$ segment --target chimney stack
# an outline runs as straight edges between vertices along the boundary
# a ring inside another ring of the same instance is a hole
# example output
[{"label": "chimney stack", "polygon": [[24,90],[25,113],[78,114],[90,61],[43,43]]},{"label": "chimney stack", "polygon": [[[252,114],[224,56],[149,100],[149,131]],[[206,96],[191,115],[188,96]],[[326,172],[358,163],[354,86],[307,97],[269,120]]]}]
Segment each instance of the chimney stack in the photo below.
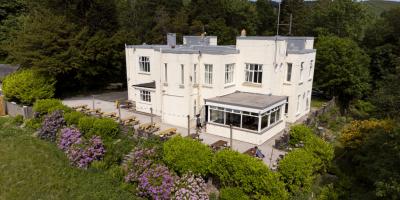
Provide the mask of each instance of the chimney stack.
[{"label": "chimney stack", "polygon": [[247,30],[243,29],[241,31],[241,37],[246,37],[246,31]]},{"label": "chimney stack", "polygon": [[167,45],[172,48],[175,48],[176,44],[176,33],[167,33]]}]

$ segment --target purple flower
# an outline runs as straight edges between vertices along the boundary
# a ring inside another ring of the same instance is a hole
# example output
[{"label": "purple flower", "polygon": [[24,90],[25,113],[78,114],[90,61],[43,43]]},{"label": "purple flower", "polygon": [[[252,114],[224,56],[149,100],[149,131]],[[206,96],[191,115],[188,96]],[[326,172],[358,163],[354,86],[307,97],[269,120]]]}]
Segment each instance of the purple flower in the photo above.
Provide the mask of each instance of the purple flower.
[{"label": "purple flower", "polygon": [[158,165],[154,165],[146,170],[139,176],[138,180],[139,184],[138,183],[138,188],[140,192],[139,194],[144,197],[150,197],[156,200],[161,200],[170,199],[172,190],[174,186],[175,177],[171,174],[169,170],[166,166],[157,164]]},{"label": "purple flower", "polygon": [[209,199],[208,195],[206,191],[206,185],[204,180],[200,177],[195,177],[192,173],[188,173],[183,175],[181,178],[177,179],[174,185],[172,193],[173,193],[172,199],[177,200],[207,200]]}]

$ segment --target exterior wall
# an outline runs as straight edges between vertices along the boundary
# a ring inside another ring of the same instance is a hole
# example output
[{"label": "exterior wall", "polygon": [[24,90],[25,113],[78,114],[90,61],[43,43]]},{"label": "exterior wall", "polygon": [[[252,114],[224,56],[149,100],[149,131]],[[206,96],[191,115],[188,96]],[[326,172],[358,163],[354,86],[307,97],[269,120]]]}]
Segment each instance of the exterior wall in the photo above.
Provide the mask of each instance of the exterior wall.
[{"label": "exterior wall", "polygon": [[[246,131],[245,129],[233,128],[232,135],[233,139],[242,141],[247,142],[253,144],[260,145],[274,136],[280,132],[285,128],[285,124],[282,120],[281,122],[277,124],[264,133],[262,134],[254,133]],[[223,137],[230,138],[230,131],[229,126],[219,125],[208,123],[206,127],[207,132]]]},{"label": "exterior wall", "polygon": [[[308,113],[310,109],[312,85],[316,53],[288,53],[287,49],[288,41],[281,39],[272,39],[248,38],[242,39],[238,37],[236,47],[240,53],[234,54],[186,53],[165,53],[160,49],[155,50],[151,47],[126,47],[126,54],[128,89],[128,98],[136,102],[137,110],[149,113],[153,107],[153,113],[161,117],[163,122],[183,127],[187,127],[187,114],[194,121],[195,114],[204,113],[204,99],[220,96],[238,91],[284,96],[288,96],[289,111],[281,122],[263,134],[256,134],[237,129],[234,130],[234,139],[245,141],[256,144],[267,140],[274,135],[284,129],[285,122],[294,122]],[[262,84],[250,84],[245,82],[245,71],[246,63],[263,64]],[[132,85],[150,82],[156,82],[156,89],[145,89],[151,91],[151,103],[140,101],[140,88],[134,87]],[[208,132],[229,138],[229,129],[223,126],[207,124]],[[225,84],[225,65],[235,63],[233,84]],[[150,73],[139,72],[139,56],[148,56],[150,60]],[[213,64],[213,85],[205,85],[205,64]],[[292,77],[290,82],[286,82],[287,68],[287,63],[293,63],[292,70]],[[313,39],[305,39],[305,49],[313,49]],[[304,79],[300,82],[300,66],[304,61]],[[181,83],[181,65],[184,65],[184,84]],[[297,98],[300,94],[299,112],[297,112]],[[313,66],[310,76],[308,75],[311,61]],[[165,63],[167,67],[167,80],[165,80]],[[194,65],[196,65],[196,78],[194,71]],[[308,97],[308,103],[305,102]]]}]

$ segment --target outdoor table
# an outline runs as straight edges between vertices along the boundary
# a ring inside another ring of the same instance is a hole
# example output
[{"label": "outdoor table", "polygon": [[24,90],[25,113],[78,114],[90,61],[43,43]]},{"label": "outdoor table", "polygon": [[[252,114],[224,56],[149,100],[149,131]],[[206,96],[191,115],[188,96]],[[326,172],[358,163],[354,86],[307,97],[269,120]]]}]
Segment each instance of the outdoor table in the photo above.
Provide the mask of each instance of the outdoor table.
[{"label": "outdoor table", "polygon": [[218,150],[224,147],[227,147],[227,143],[229,143],[223,140],[219,140],[214,143],[210,145],[212,149],[217,150]]},{"label": "outdoor table", "polygon": [[105,117],[116,118],[117,116],[115,112],[110,112],[112,113],[106,113],[102,116]]},{"label": "outdoor table", "polygon": [[178,129],[175,128],[170,128],[159,132],[158,134],[157,132],[157,135],[164,136],[171,136],[175,134],[176,134],[176,130]]}]

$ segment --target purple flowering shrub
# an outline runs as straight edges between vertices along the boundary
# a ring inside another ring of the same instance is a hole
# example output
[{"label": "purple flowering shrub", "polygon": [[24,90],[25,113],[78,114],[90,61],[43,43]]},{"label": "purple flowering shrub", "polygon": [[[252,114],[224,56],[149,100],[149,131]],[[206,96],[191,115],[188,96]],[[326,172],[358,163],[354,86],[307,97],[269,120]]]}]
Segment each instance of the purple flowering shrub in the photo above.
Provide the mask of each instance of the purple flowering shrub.
[{"label": "purple flowering shrub", "polygon": [[72,164],[80,168],[87,168],[90,164],[92,162],[96,160],[101,160],[105,153],[105,149],[102,141],[99,136],[94,136],[87,141],[83,139],[82,134],[76,129],[70,128],[66,128],[61,131],[61,135],[58,147],[64,151],[67,155]]},{"label": "purple flowering shrub", "polygon": [[127,162],[128,166],[128,173],[125,177],[125,181],[128,182],[137,182],[140,175],[141,174],[153,164],[156,157],[157,156],[156,151],[154,148],[135,148],[127,157],[129,158],[124,162]]},{"label": "purple flowering shrub", "polygon": [[199,200],[207,200],[210,198],[209,197],[206,191],[206,185],[205,181],[201,177],[197,177],[195,176],[190,172],[189,172],[176,180],[174,186],[173,191],[173,195],[172,199],[177,200],[190,200],[194,199]]},{"label": "purple flowering shrub", "polygon": [[38,131],[38,137],[42,139],[48,140],[53,142],[55,141],[58,130],[66,124],[63,116],[63,112],[59,110],[53,112],[50,114],[46,115],[41,127]]},{"label": "purple flowering shrub", "polygon": [[139,176],[138,180],[138,184],[139,194],[144,197],[149,197],[156,200],[161,200],[170,199],[172,190],[174,186],[175,177],[169,170],[165,165],[156,164],[146,170]]}]

